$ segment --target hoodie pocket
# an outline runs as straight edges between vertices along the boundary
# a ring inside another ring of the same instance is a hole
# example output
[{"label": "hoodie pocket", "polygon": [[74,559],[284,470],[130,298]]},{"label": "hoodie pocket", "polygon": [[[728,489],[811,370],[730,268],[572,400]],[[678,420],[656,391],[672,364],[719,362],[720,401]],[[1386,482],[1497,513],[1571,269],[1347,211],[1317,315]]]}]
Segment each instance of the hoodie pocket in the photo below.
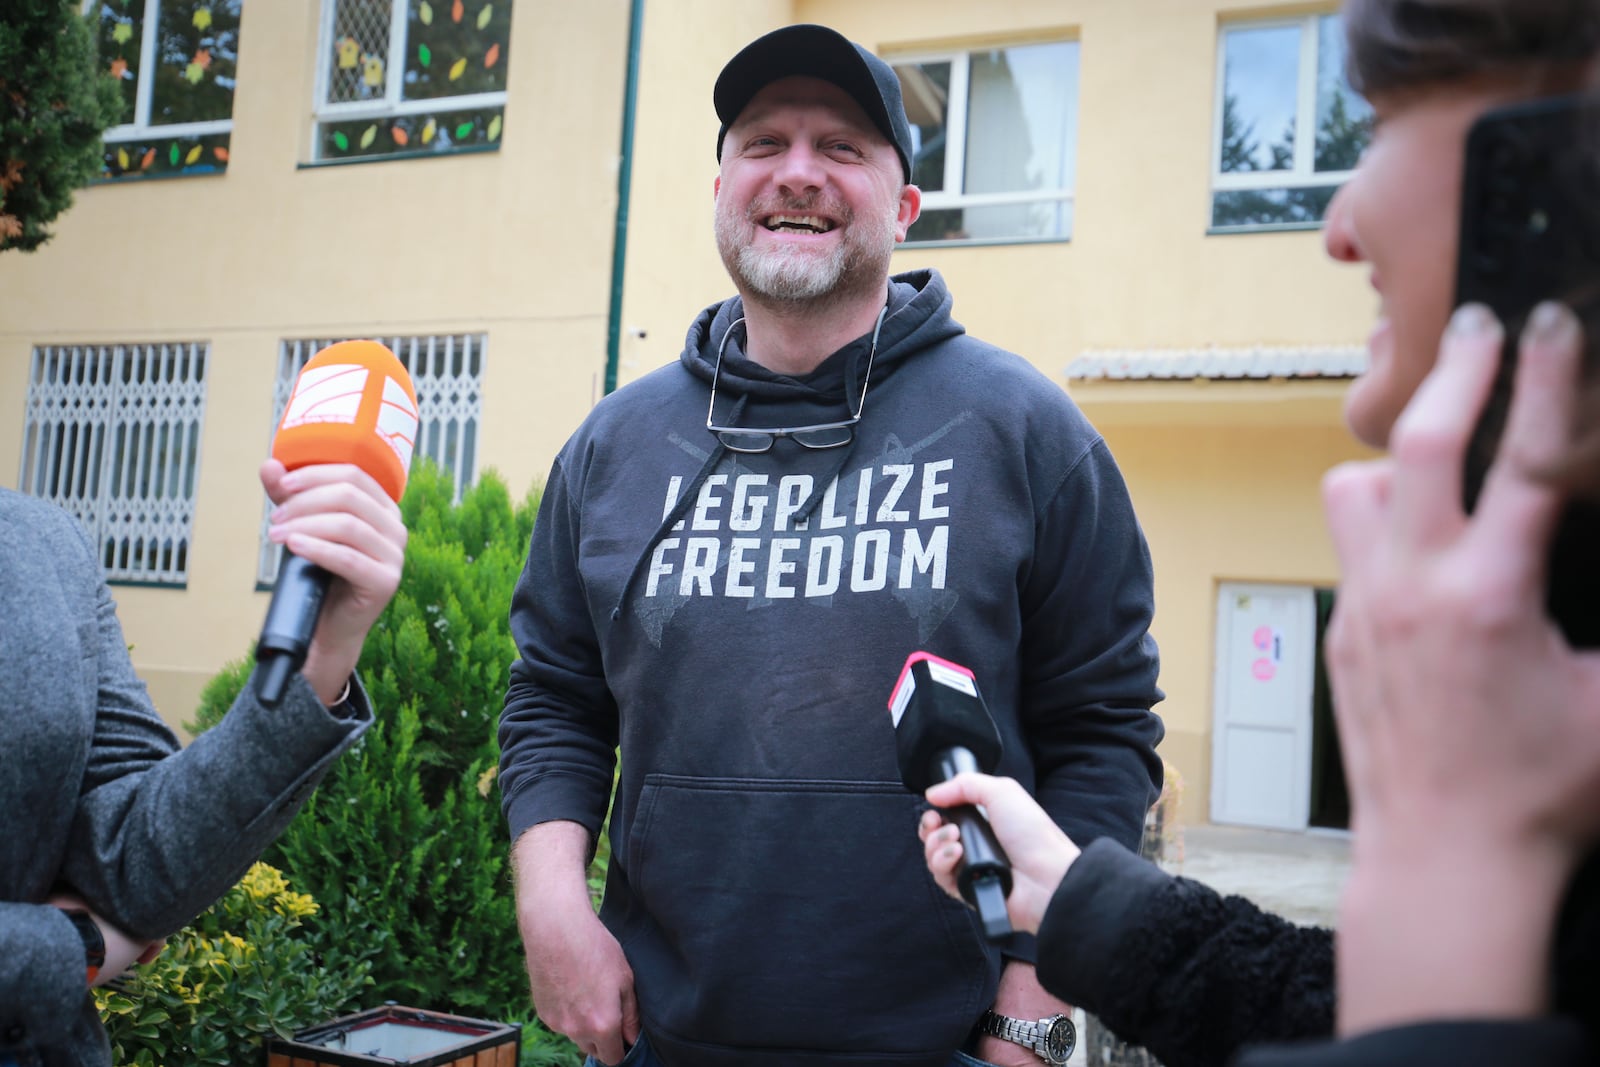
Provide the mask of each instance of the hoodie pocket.
[{"label": "hoodie pocket", "polygon": [[921,802],[898,783],[694,778],[653,773],[646,777],[626,854],[634,920],[623,934],[646,1018],[686,1039],[724,1046],[901,1053],[958,1046],[983,1008],[997,969],[966,909],[943,894],[926,871],[915,827]]}]

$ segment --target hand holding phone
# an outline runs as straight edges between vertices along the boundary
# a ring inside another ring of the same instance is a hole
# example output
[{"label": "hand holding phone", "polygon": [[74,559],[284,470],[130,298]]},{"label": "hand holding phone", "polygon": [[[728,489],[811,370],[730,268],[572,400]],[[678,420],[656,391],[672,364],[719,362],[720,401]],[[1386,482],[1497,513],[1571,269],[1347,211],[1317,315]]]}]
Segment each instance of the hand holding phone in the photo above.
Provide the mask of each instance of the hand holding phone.
[{"label": "hand holding phone", "polygon": [[[1505,339],[1499,371],[1466,457],[1465,507],[1474,507],[1506,420],[1519,339],[1530,311],[1544,300],[1559,300],[1575,310],[1591,341],[1600,341],[1600,106],[1588,95],[1547,98],[1493,110],[1476,121],[1466,141],[1456,301],[1487,304],[1505,326]],[[1547,607],[1574,647],[1600,647],[1600,501],[1578,499],[1568,505],[1551,547]],[[1585,378],[1596,373],[1594,345],[1585,358]]]}]

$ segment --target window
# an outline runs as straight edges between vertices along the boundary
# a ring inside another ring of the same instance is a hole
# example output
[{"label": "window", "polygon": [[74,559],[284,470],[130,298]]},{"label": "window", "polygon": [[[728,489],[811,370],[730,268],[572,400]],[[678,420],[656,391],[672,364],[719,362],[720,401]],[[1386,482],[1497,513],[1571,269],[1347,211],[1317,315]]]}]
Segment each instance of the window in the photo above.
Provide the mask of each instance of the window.
[{"label": "window", "polygon": [[1211,230],[1222,232],[1318,226],[1333,195],[1357,163],[1371,133],[1372,111],[1343,78],[1344,38],[1338,15],[1324,15],[1222,27],[1221,31],[1213,165]]},{"label": "window", "polygon": [[104,133],[103,178],[122,178],[220,172],[227,168],[242,0],[85,0],[84,13],[97,17],[100,60],[122,88],[123,107],[118,122]]},{"label": "window", "polygon": [[[486,334],[394,337],[379,340],[390,348],[412,376],[419,406],[419,424],[414,458],[427,457],[454,478],[456,500],[475,479],[477,439],[481,420],[482,379],[486,346]],[[298,375],[312,356],[326,347],[346,338],[286,340],[280,344],[269,437],[274,433]],[[269,586],[276,578],[281,548],[266,539],[267,518],[263,516],[257,582]]]},{"label": "window", "polygon": [[428,153],[497,146],[502,133],[512,0],[323,0],[313,158],[318,161]]},{"label": "window", "polygon": [[38,347],[33,350],[25,417],[21,490],[58,503],[78,518],[98,547],[102,564],[110,580],[182,586],[186,582],[210,346],[203,343],[161,344]]},{"label": "window", "polygon": [[914,180],[924,193],[922,216],[909,230],[908,241],[1009,241],[1071,237],[1077,137],[1078,43],[1063,41],[894,60],[911,126],[914,155]]}]

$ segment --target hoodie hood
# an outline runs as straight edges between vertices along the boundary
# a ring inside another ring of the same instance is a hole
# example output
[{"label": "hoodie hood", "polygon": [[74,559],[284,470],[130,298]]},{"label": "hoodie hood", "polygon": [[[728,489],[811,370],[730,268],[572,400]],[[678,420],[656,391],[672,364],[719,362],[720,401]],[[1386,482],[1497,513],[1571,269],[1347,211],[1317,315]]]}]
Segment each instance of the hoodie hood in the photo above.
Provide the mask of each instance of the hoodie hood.
[{"label": "hoodie hood", "polygon": [[[725,392],[731,402],[742,395],[752,401],[810,400],[827,402],[843,400],[847,389],[857,390],[870,347],[870,334],[863,335],[829,356],[814,372],[798,378],[771,371],[747,357],[744,328],[734,326],[745,315],[742,298],[735,296],[704,309],[691,324],[679,361],[691,374],[710,385],[717,360],[719,347],[727,340],[718,387],[719,402]],[[892,276],[888,284],[888,309],[881,326],[871,372],[873,384],[886,380],[907,357],[965,331],[950,315],[953,300],[943,278],[933,269],[922,269]]]}]

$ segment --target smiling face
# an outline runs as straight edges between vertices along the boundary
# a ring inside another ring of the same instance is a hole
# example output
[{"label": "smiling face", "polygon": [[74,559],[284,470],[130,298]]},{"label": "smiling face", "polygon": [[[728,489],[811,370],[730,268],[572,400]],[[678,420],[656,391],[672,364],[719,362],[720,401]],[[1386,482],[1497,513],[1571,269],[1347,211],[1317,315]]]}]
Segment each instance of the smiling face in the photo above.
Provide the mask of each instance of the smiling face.
[{"label": "smiling face", "polygon": [[1378,319],[1369,338],[1369,366],[1346,393],[1345,421],[1356,438],[1373,447],[1384,447],[1396,419],[1436,360],[1441,336],[1453,307],[1465,138],[1473,121],[1487,110],[1526,95],[1501,84],[1454,85],[1373,97],[1377,123],[1369,146],[1353,174],[1330,203],[1324,229],[1326,252],[1338,261],[1371,265],[1371,283],[1382,299]]},{"label": "smiling face", "polygon": [[921,193],[905,182],[895,149],[848,94],[833,84],[809,77],[789,77],[764,86],[727,130],[716,188],[715,235],[723,262],[745,299],[789,305],[867,298],[880,302],[892,252],[918,214]]}]

